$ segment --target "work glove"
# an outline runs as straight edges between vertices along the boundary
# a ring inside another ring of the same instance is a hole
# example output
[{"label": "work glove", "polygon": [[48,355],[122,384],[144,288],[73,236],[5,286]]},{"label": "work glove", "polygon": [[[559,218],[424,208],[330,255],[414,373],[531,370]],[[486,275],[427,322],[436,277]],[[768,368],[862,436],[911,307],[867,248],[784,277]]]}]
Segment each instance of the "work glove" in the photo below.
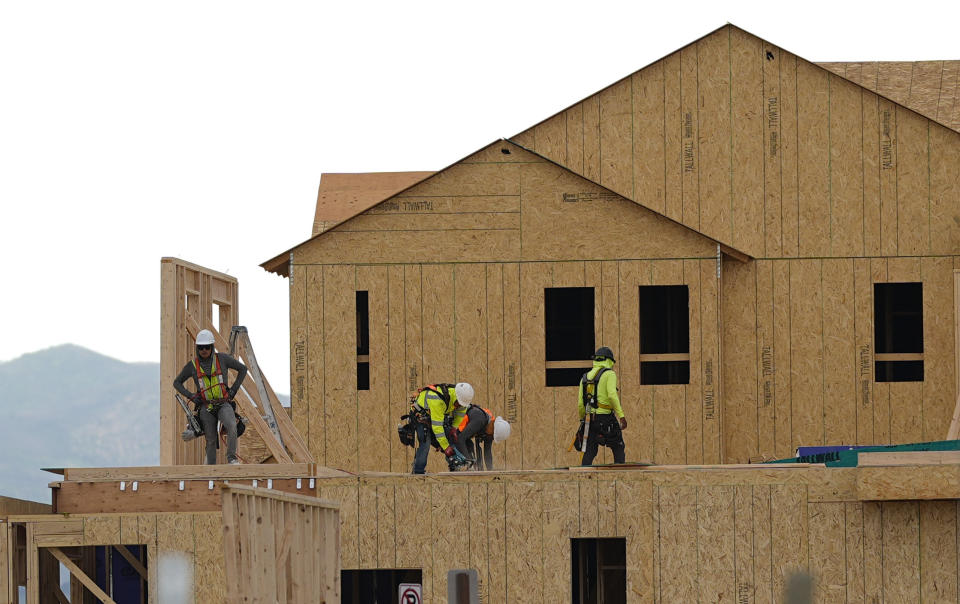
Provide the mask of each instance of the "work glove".
[{"label": "work glove", "polygon": [[623,430],[627,428],[627,421],[625,417],[620,417],[619,419],[619,423],[621,430]]},{"label": "work glove", "polygon": [[455,454],[456,452],[452,445],[448,445],[448,446],[444,451],[445,457],[449,458]]},{"label": "work glove", "polygon": [[182,439],[185,443],[197,438],[197,435],[189,425],[181,434]]}]

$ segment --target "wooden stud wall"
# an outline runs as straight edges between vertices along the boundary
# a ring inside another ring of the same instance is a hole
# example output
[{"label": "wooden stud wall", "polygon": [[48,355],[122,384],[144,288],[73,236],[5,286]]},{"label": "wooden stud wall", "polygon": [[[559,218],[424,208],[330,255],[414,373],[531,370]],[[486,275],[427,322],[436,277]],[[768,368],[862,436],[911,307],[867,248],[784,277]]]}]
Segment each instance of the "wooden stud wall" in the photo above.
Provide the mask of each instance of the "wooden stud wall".
[{"label": "wooden stud wall", "polygon": [[[729,24],[514,137],[514,141],[626,197],[754,257],[918,255],[958,254],[960,237],[955,225],[960,216],[959,160],[960,134],[853,82],[877,81],[876,89],[898,101],[903,98],[874,76],[848,74],[848,79],[787,52]],[[907,89],[905,104],[942,120],[946,110],[919,101],[932,95],[920,85],[916,94]],[[955,61],[943,64],[943,86],[953,95],[957,78]],[[602,157],[602,169],[591,164],[592,157]]]},{"label": "wooden stud wall", "polygon": [[[222,521],[220,512],[200,513],[100,514],[81,515],[11,516],[8,522],[25,524],[27,531],[28,584],[35,584],[40,574],[36,564],[38,548],[127,544],[147,545],[148,560],[147,565],[149,602],[158,602],[158,584],[157,578],[158,555],[169,552],[181,552],[193,563],[194,603],[226,602]],[[37,590],[27,585],[28,602],[39,603]]]},{"label": "wooden stud wall", "polygon": [[[202,464],[204,460],[203,438],[186,443],[179,437],[187,421],[174,396],[173,381],[185,364],[195,357],[195,346],[185,327],[189,317],[199,325],[212,324],[214,307],[218,307],[220,332],[228,335],[231,327],[238,324],[238,286],[236,278],[174,258],[161,258],[161,378],[160,382],[161,408],[160,465]],[[193,385],[187,382],[186,387],[193,389]]]},{"label": "wooden stud wall", "polygon": [[[312,601],[333,602],[340,599],[339,533],[340,527],[338,511],[334,504],[311,497],[283,494],[267,489],[234,486],[223,490],[223,536],[225,564],[226,599],[230,602],[248,601],[252,602],[291,603]],[[218,527],[204,527],[204,534]]]},{"label": "wooden stud wall", "polygon": [[[571,538],[626,537],[628,602],[679,602],[735,600],[771,604],[782,601],[788,575],[797,570],[813,574],[817,601],[844,602],[895,601],[955,601],[958,594],[958,501],[859,501],[856,495],[856,469],[811,469],[740,469],[524,473],[501,475],[447,475],[440,477],[372,476],[320,482],[322,497],[341,502],[342,568],[422,568],[425,603],[441,601],[445,593],[448,568],[476,568],[480,575],[483,602],[558,602],[571,597]],[[433,526],[430,532],[410,527]],[[419,505],[397,505],[414,499]],[[461,530],[468,521],[472,530]]]},{"label": "wooden stud wall", "polygon": [[[823,258],[760,260],[746,264],[728,260],[723,266],[723,350],[725,383],[724,440],[727,463],[743,462],[754,456],[781,458],[792,456],[796,447],[829,444],[883,444],[939,440],[945,437],[956,401],[956,374],[954,323],[954,266],[959,263],[956,257],[925,256],[909,258]],[[874,382],[873,283],[922,281],[923,287],[924,382]]]}]

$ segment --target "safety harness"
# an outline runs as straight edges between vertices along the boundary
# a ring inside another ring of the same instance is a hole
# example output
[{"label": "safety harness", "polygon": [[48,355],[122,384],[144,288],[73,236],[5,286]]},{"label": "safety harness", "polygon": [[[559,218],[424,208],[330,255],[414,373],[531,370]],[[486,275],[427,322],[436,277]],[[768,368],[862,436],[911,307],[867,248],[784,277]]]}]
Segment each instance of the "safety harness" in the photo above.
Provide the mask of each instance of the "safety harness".
[{"label": "safety harness", "polygon": [[194,358],[194,365],[196,377],[197,390],[203,400],[207,401],[227,398],[227,390],[218,355],[212,352],[213,360],[211,366],[212,374],[206,374],[203,370],[198,358]]},{"label": "safety harness", "polygon": [[581,383],[581,391],[586,413],[595,413],[590,410],[603,409],[611,410],[614,408],[607,404],[599,402],[598,395],[598,387],[601,376],[610,369],[602,366],[592,379],[588,379],[589,371],[582,376]]}]

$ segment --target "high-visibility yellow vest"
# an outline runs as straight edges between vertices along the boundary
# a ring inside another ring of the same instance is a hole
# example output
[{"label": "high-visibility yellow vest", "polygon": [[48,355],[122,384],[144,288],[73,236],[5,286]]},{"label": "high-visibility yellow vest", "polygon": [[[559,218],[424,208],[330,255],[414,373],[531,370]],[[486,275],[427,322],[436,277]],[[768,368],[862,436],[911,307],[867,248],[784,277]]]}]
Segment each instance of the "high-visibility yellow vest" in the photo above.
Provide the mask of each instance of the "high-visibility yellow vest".
[{"label": "high-visibility yellow vest", "polygon": [[213,360],[211,367],[213,373],[208,375],[204,372],[198,359],[194,358],[194,365],[197,378],[197,383],[198,391],[204,401],[227,398],[227,389],[225,385],[224,378],[218,356],[216,352],[212,352]]}]

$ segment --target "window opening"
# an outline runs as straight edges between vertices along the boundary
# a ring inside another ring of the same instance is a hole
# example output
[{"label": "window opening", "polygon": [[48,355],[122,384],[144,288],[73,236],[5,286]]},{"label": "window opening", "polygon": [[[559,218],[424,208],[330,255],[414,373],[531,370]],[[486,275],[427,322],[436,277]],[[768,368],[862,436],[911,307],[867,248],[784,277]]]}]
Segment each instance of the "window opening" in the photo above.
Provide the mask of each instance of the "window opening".
[{"label": "window opening", "polygon": [[341,604],[393,604],[398,601],[399,586],[403,583],[422,584],[422,569],[378,569],[362,570],[342,569],[341,574]]},{"label": "window opening", "polygon": [[590,287],[577,287],[573,288],[544,288],[545,320],[546,386],[577,386],[584,372],[593,366],[590,358],[594,351],[595,338],[594,323],[594,289]]},{"label": "window opening", "polygon": [[922,282],[908,283],[874,283],[874,308],[875,382],[924,381],[923,349]]},{"label": "window opening", "polygon": [[357,353],[357,390],[370,390],[369,343],[369,308],[367,291],[356,291],[356,331]]},{"label": "window opening", "polygon": [[689,384],[689,291],[686,285],[639,286],[640,362],[640,384],[645,385],[670,384]]},{"label": "window opening", "polygon": [[572,604],[626,604],[626,538],[571,538],[572,582]]}]

